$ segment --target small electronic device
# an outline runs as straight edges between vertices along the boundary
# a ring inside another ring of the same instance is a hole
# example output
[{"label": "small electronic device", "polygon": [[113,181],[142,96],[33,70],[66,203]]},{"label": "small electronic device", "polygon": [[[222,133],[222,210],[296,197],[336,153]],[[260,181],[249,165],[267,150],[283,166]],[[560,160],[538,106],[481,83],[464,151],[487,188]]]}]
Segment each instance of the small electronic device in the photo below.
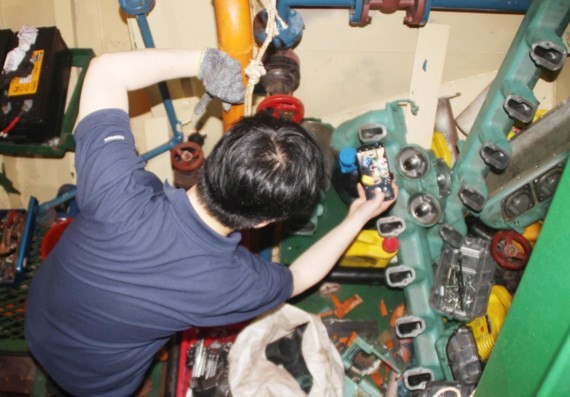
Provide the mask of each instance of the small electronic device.
[{"label": "small electronic device", "polygon": [[367,199],[373,198],[375,189],[379,188],[384,193],[387,200],[394,199],[394,192],[392,188],[392,176],[386,156],[385,147],[379,143],[370,144],[362,146],[357,149],[357,158],[360,172],[361,182],[365,190]]}]

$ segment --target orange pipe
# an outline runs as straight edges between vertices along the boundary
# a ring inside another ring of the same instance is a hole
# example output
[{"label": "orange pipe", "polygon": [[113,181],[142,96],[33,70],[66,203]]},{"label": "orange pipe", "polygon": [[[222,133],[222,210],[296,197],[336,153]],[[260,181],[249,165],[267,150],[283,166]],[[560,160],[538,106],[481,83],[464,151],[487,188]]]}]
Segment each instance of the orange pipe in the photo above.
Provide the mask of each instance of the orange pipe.
[{"label": "orange pipe", "polygon": [[[249,0],[214,0],[214,7],[216,18],[216,22],[218,41],[218,47],[238,60],[242,66],[242,74],[244,78],[244,82],[246,85],[248,80],[244,73],[244,71],[253,56],[253,48],[254,44],[251,14]],[[223,112],[223,128],[225,132],[236,122],[244,116],[244,104],[240,105],[232,106],[230,112]]]}]

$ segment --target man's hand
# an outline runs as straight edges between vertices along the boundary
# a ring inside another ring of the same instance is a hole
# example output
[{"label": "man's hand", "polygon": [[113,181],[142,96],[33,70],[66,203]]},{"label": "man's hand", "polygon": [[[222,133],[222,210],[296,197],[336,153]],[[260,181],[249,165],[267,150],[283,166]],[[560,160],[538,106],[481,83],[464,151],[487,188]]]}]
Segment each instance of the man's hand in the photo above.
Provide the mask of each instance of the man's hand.
[{"label": "man's hand", "polygon": [[394,190],[394,199],[387,201],[379,188],[375,193],[375,197],[367,200],[364,189],[359,183],[358,187],[359,197],[352,203],[346,216],[343,221],[308,249],[291,264],[290,269],[293,275],[294,288],[292,296],[296,296],[314,285],[327,275],[354,239],[369,220],[379,215],[390,207],[398,196],[398,187],[394,180],[392,186]]},{"label": "man's hand", "polygon": [[347,216],[349,217],[353,216],[360,217],[366,222],[386,211],[394,202],[398,196],[398,187],[394,180],[392,183],[392,188],[394,192],[394,199],[386,201],[384,193],[382,193],[380,189],[376,189],[374,198],[367,200],[363,186],[359,183],[357,187],[359,196],[351,205]]},{"label": "man's hand", "polygon": [[223,101],[224,110],[229,111],[231,104],[243,103],[245,92],[240,62],[226,53],[217,49],[207,48],[203,53],[199,68],[198,78],[203,81],[204,86],[206,93],[199,101],[194,110],[195,114],[202,114],[205,110],[212,97],[216,97]]}]

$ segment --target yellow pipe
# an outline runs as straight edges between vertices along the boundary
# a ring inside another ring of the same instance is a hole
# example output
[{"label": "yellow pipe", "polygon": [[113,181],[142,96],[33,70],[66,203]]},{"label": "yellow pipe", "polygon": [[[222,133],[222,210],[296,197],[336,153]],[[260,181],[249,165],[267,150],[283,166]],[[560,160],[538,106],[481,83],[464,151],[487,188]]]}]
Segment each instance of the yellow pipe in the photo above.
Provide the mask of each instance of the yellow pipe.
[{"label": "yellow pipe", "polygon": [[[242,66],[242,74],[244,78],[244,84],[247,84],[247,76],[245,76],[244,71],[253,56],[253,48],[254,44],[251,14],[249,0],[214,0],[214,7],[216,18],[216,23],[219,48],[238,60]],[[244,113],[244,104],[240,105],[232,106],[230,112],[223,112],[223,128],[226,132],[230,126],[243,117]]]}]

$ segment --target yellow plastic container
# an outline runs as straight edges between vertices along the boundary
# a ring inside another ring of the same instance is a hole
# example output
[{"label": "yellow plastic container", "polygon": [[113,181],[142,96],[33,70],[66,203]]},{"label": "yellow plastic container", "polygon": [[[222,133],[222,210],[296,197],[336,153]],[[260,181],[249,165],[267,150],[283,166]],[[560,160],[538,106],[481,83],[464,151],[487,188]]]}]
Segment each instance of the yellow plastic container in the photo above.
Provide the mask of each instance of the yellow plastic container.
[{"label": "yellow plastic container", "polygon": [[382,268],[386,267],[398,251],[399,243],[397,238],[393,237],[384,238],[380,236],[376,230],[362,230],[355,240],[345,253],[339,262],[340,266],[347,267],[365,267]]}]

